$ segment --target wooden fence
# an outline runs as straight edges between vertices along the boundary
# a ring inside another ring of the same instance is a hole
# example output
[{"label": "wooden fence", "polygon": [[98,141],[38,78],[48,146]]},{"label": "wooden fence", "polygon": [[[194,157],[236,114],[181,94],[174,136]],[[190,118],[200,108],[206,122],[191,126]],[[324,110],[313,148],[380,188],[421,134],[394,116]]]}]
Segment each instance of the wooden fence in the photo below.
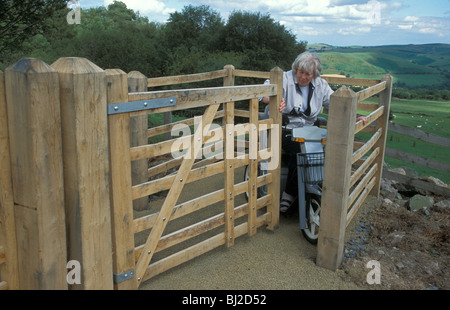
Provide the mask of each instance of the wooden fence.
[{"label": "wooden fence", "polygon": [[[383,175],[386,178],[410,185],[415,188],[427,191],[437,195],[441,195],[446,197],[450,197],[450,187],[431,183],[427,181],[394,172],[384,168]],[[389,123],[388,132],[393,132],[404,135],[442,147],[450,148],[450,140],[444,137],[439,136],[424,132],[420,130],[413,128],[393,123]],[[393,149],[386,148],[385,156],[395,158],[400,160],[447,173],[450,173],[450,165],[426,158],[421,157],[413,154]]]},{"label": "wooden fence", "polygon": [[[135,289],[144,281],[166,270],[222,245],[231,246],[236,238],[245,234],[253,235],[262,225],[272,230],[278,225],[280,167],[277,162],[280,154],[281,117],[277,108],[282,96],[282,71],[277,67],[269,73],[235,70],[231,65],[215,72],[174,78],[149,79],[137,72],[126,73],[118,69],[102,69],[84,58],[61,58],[50,66],[37,59],[23,59],[7,68],[0,76],[0,289]],[[192,108],[204,109],[203,116],[184,121],[185,128],[195,128],[194,133],[178,138],[165,136],[166,140],[148,145],[148,137],[172,131],[177,123],[147,129],[148,114],[164,113]],[[223,78],[223,87],[147,92],[147,86],[208,80]],[[273,84],[234,86],[235,76],[270,78]],[[258,121],[258,97],[270,96],[270,120]],[[274,160],[273,168],[264,176],[256,175],[259,160]],[[223,183],[211,193],[206,186],[197,183],[214,176]],[[270,144],[261,150],[258,145],[259,131],[268,132]],[[205,159],[206,151],[212,144],[223,155]],[[182,142],[176,151],[184,150],[189,156],[172,157],[173,145]],[[268,186],[267,196],[257,197],[256,191],[259,186]],[[193,187],[206,190],[197,197],[190,196]],[[247,165],[251,168],[248,181],[240,170]],[[147,166],[152,159],[163,157],[163,163]],[[234,109],[237,101],[247,106],[245,111]],[[247,122],[236,123],[237,116],[249,118]],[[193,220],[186,225],[184,218]],[[242,198],[247,191],[248,201]]]},{"label": "wooden fence", "polygon": [[[273,231],[279,223],[281,116],[277,108],[282,96],[282,72],[278,67],[269,72],[237,71],[232,65],[213,72],[183,76],[148,79],[139,72],[126,73],[119,69],[102,69],[84,58],[61,58],[50,66],[37,59],[23,59],[7,68],[0,78],[0,289],[134,289],[152,277],[219,246],[232,246],[237,237],[247,234],[252,236],[262,225]],[[344,229],[368,194],[378,195],[384,149],[392,83],[390,76],[381,81],[328,78],[331,83],[369,86],[357,94],[347,88],[340,88],[331,98],[322,212],[319,239],[317,265],[333,269],[337,268],[342,258]],[[202,116],[187,120],[148,128],[148,114],[164,114],[193,108],[202,110]],[[181,90],[147,91],[156,86],[212,80],[223,79],[223,87],[198,88]],[[258,97],[270,96],[270,119],[258,121]],[[235,86],[235,77],[270,78],[271,84]],[[373,138],[354,152],[354,134],[360,130],[373,131]],[[368,125],[353,124],[357,109],[371,110]],[[260,160],[268,160],[273,163],[268,174],[258,176],[257,167]],[[381,94],[379,105],[357,103],[377,93]],[[259,132],[269,132],[269,145],[263,148],[258,145]],[[267,194],[260,198],[256,192],[259,186],[267,186]],[[189,133],[180,137],[168,136],[181,128]],[[243,179],[242,168],[249,165],[249,179]],[[161,135],[162,140],[148,144],[149,138]],[[213,177],[220,180],[218,187],[211,189]],[[246,109],[236,109],[236,101]],[[209,156],[212,146],[215,156]]]},{"label": "wooden fence", "polygon": [[[342,87],[333,94],[330,99],[330,104],[324,174],[323,191],[320,221],[320,228],[318,244],[317,265],[330,269],[335,270],[340,266],[343,257],[345,230],[347,226],[369,194],[378,197],[380,188],[391,97],[392,89],[392,77],[388,75],[379,81],[325,77],[329,83],[363,86],[368,87],[356,93],[348,87]],[[355,134],[363,130],[372,133],[372,137],[364,144],[355,144]],[[370,111],[366,125],[360,121],[355,123],[358,110]],[[379,93],[379,104],[374,104],[361,103],[366,99],[375,95]]]}]

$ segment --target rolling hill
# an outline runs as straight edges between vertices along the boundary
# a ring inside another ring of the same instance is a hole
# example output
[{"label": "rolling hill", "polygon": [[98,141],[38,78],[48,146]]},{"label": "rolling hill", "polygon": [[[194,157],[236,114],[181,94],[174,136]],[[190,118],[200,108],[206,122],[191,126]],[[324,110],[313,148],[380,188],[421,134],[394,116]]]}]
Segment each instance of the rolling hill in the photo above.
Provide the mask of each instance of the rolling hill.
[{"label": "rolling hill", "polygon": [[354,46],[350,47],[335,47],[324,44],[314,44],[308,46],[308,50],[319,53],[323,61],[323,74],[340,74],[355,78],[380,78],[386,74],[391,74],[394,78],[394,82],[396,86],[408,88],[421,88],[450,89],[450,44],[402,45],[379,46],[367,47]]}]

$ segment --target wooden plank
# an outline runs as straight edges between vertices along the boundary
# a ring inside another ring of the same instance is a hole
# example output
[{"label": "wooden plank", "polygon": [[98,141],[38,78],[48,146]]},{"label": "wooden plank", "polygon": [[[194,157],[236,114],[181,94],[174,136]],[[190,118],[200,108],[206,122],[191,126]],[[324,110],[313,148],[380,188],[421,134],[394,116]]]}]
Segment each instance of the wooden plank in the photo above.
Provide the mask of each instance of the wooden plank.
[{"label": "wooden plank", "polygon": [[[148,145],[148,115],[144,115],[140,115],[130,118],[130,139],[131,147],[143,145]],[[132,184],[134,185],[143,183],[148,181],[148,163],[146,159],[131,162],[132,178]],[[128,92],[140,92],[147,91],[147,77],[143,74],[137,71],[132,71],[127,74]],[[144,197],[133,201],[133,208],[138,211],[146,209],[148,206],[148,197]]]},{"label": "wooden plank", "polygon": [[256,219],[257,215],[256,212],[257,190],[257,186],[258,163],[257,159],[258,149],[258,138],[259,134],[258,123],[258,106],[259,104],[258,99],[251,99],[250,102],[250,122],[249,137],[249,169],[248,192],[248,232],[249,236],[253,236],[256,232]]},{"label": "wooden plank", "polygon": [[362,120],[358,121],[355,125],[355,134],[359,132],[368,127],[377,128],[374,126],[370,126],[372,123],[382,116],[384,112],[384,107],[380,107],[374,111],[367,116],[367,120],[366,124],[363,124]]},{"label": "wooden plank", "polygon": [[347,206],[350,181],[351,163],[355,126],[351,126],[354,122],[357,106],[357,96],[352,90],[346,87],[342,87],[331,96],[330,101],[330,107],[328,125],[327,150],[325,158],[324,177],[320,223],[320,230],[318,244],[318,251],[316,264],[327,269],[336,270],[342,261],[343,255],[344,239],[347,216]]},{"label": "wooden plank", "polygon": [[[129,114],[115,114],[108,117],[110,148],[109,154],[110,158],[111,200],[112,241],[113,257],[113,274],[122,274],[135,269],[134,252],[133,206],[131,191],[132,182],[130,154],[130,118]],[[127,98],[127,75],[122,71],[108,71],[106,78],[108,82],[107,95],[107,99],[108,103],[126,102]],[[115,289],[135,289],[138,287],[136,277],[119,283],[114,284]]]},{"label": "wooden plank", "polygon": [[348,226],[355,215],[368,196],[371,190],[372,190],[376,183],[376,179],[375,177],[370,180],[370,181],[364,189],[360,196],[353,206],[351,208],[347,215],[346,226]]},{"label": "wooden plank", "polygon": [[441,195],[446,197],[450,197],[450,186],[445,187],[434,184],[430,182],[419,179],[413,178],[397,173],[390,171],[387,169],[383,169],[383,177],[389,179],[397,181],[403,184],[412,186],[412,187],[431,192],[437,195]]},{"label": "wooden plank", "polygon": [[434,144],[441,146],[448,147],[450,146],[450,139],[440,136],[429,133],[413,128],[394,123],[389,123],[388,131],[394,132],[412,137],[420,140],[426,142]]},{"label": "wooden plank", "polygon": [[356,86],[366,86],[370,87],[375,85],[381,82],[380,80],[366,79],[346,78],[337,77],[322,75],[321,77],[325,79],[328,83],[333,84],[345,85]]},{"label": "wooden plank", "polygon": [[237,77],[246,77],[253,78],[270,79],[270,72],[253,71],[247,70],[234,70],[233,74]]},{"label": "wooden plank", "polygon": [[378,149],[380,148],[376,148],[369,157],[365,160],[363,162],[357,170],[352,174],[350,183],[350,187],[352,187],[360,178],[374,161],[378,155],[380,150]]},{"label": "wooden plank", "polygon": [[361,192],[366,186],[369,181],[374,175],[379,168],[378,168],[377,164],[376,164],[371,167],[371,168],[359,183],[353,190],[350,194],[348,198],[347,206],[350,207],[358,196],[359,196]]},{"label": "wooden plank", "polygon": [[[170,111],[174,111],[211,105],[210,99],[214,98],[213,104],[218,104],[233,101],[247,100],[253,98],[257,98],[265,96],[275,96],[276,86],[272,84],[268,85],[233,86],[205,88],[165,91],[130,93],[128,101],[133,101],[148,100],[160,98],[176,97],[176,105],[152,110],[153,113],[158,113]],[[131,116],[142,114],[148,114],[148,111],[132,112]]]},{"label": "wooden plank", "polygon": [[386,148],[385,152],[385,156],[392,157],[404,161],[422,166],[432,169],[435,169],[443,172],[450,173],[450,165],[440,162],[425,158],[409,153],[389,148]]},{"label": "wooden plank", "polygon": [[381,81],[379,84],[375,85],[360,91],[357,94],[358,98],[358,102],[362,101],[375,95],[386,89],[386,81]]},{"label": "wooden plank", "polygon": [[0,246],[2,246],[3,252],[1,261],[7,261],[8,265],[0,266],[0,274],[3,280],[7,281],[9,288],[15,290],[19,289],[19,284],[18,277],[19,273],[18,268],[18,262],[16,242],[16,229],[14,215],[13,188],[12,184],[11,165],[9,135],[6,102],[6,95],[4,74],[0,69],[0,224]]},{"label": "wooden plank", "polygon": [[186,83],[190,83],[203,81],[215,79],[222,78],[226,76],[228,72],[225,70],[219,70],[217,71],[209,72],[193,74],[162,77],[153,78],[149,78],[147,82],[147,87],[153,87],[171,85]]},{"label": "wooden plank", "polygon": [[[380,153],[375,162],[379,167],[383,167],[384,161],[387,134],[388,130],[389,119],[389,115],[391,100],[393,83],[393,79],[391,75],[387,75],[381,80],[386,82],[386,89],[379,94],[379,106],[384,107],[384,111],[378,120],[376,124],[376,129],[382,129],[381,136],[377,143],[375,144],[375,148],[380,147]],[[376,182],[370,194],[378,198],[380,191],[382,175],[382,169],[380,168],[377,172],[376,178]]]},{"label": "wooden plank", "polygon": [[351,163],[352,165],[356,162],[363,156],[372,149],[373,146],[381,139],[382,133],[382,129],[380,128],[371,138],[370,140],[365,143],[362,147],[357,150],[352,154]]},{"label": "wooden plank", "polygon": [[[145,272],[154,253],[160,238],[169,220],[173,207],[174,207],[184,185],[195,159],[196,155],[193,151],[202,144],[202,138],[200,141],[194,140],[193,146],[192,143],[188,151],[191,155],[183,161],[171,188],[164,202],[155,224],[151,231],[147,240],[143,251],[136,265],[136,276],[138,281],[138,285],[141,283]],[[198,131],[203,132],[204,126],[210,125],[219,106],[219,104],[214,104],[207,108],[203,117],[202,127],[201,125],[195,130]]]},{"label": "wooden plank", "polygon": [[52,67],[37,59],[23,59],[8,67],[5,71],[7,112],[10,148],[12,181],[14,192],[14,206],[17,240],[22,241],[17,243],[20,289],[67,289],[66,276],[67,272],[66,237],[64,201],[64,190],[61,131],[60,92],[58,74]]},{"label": "wooden plank", "polygon": [[73,287],[77,289],[112,289],[111,223],[110,212],[109,169],[109,160],[108,153],[109,149],[107,115],[107,100],[105,71],[85,58],[68,57],[59,59],[51,65],[58,71],[61,91],[61,113],[63,145],[65,195],[68,230],[68,257],[78,260],[82,267],[81,272],[82,283]]},{"label": "wooden plank", "polygon": [[234,102],[228,102],[224,104],[224,124],[225,128],[224,141],[225,148],[224,169],[224,190],[225,212],[225,243],[227,247],[233,246],[235,237],[234,234],[234,199],[235,195],[234,190],[234,147],[235,143],[234,108]]}]

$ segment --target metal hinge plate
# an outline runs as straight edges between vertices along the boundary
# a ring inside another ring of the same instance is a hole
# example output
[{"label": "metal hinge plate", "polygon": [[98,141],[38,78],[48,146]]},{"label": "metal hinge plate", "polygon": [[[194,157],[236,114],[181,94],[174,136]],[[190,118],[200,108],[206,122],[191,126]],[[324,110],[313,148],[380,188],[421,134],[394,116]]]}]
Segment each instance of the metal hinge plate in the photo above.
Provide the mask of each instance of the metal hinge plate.
[{"label": "metal hinge plate", "polygon": [[160,98],[147,100],[127,102],[120,103],[108,104],[107,111],[108,115],[140,111],[148,110],[152,109],[172,106],[176,106],[176,97],[169,97],[165,98]]},{"label": "metal hinge plate", "polygon": [[118,274],[113,273],[113,279],[114,283],[120,283],[133,278],[135,274],[135,272],[134,270],[130,270],[130,271]]}]

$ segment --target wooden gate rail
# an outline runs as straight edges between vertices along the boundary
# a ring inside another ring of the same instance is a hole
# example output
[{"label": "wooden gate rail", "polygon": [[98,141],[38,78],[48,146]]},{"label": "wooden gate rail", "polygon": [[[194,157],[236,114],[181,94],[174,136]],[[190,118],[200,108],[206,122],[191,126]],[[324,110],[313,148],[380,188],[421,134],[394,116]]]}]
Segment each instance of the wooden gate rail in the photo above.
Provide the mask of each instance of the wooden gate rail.
[{"label": "wooden gate rail", "polygon": [[[363,79],[361,85],[369,87],[356,93],[349,88],[343,87],[336,91],[331,97],[328,125],[327,150],[325,159],[323,193],[321,211],[320,229],[318,245],[317,265],[330,269],[336,270],[342,262],[344,242],[345,229],[369,194],[378,196],[379,194],[387,130],[392,87],[392,77],[388,75],[376,84]],[[354,143],[354,135],[362,130],[372,133],[372,137],[364,144]],[[355,123],[357,110],[366,110],[371,112],[365,125],[360,121]],[[366,104],[360,102],[366,99],[379,93],[379,104]],[[335,83],[344,82],[344,79],[331,79]],[[351,80],[352,84],[358,80]],[[348,126],[355,122],[354,126]]]}]

